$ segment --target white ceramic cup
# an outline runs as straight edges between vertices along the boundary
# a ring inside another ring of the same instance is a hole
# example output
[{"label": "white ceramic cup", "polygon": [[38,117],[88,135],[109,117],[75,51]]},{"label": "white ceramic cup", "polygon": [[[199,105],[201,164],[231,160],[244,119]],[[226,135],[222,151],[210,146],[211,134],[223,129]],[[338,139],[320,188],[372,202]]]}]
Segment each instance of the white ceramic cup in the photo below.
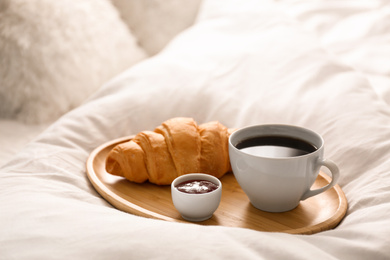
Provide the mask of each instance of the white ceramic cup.
[{"label": "white ceramic cup", "polygon": [[[252,205],[258,209],[270,212],[282,212],[291,210],[298,206],[300,201],[324,192],[335,185],[339,177],[339,170],[336,164],[329,160],[323,158],[324,150],[324,142],[322,137],[318,134],[308,129],[290,125],[256,125],[239,129],[231,134],[229,141],[229,154],[233,172],[239,184],[248,197]],[[279,157],[250,154],[236,147],[243,140],[262,136],[285,136],[303,140],[315,146],[315,150],[307,154],[297,156],[285,157]],[[332,179],[329,184],[319,189],[310,190],[317,177],[322,166],[328,167],[332,175]]]},{"label": "white ceramic cup", "polygon": [[[196,222],[203,221],[209,219],[217,209],[219,205],[221,200],[222,190],[222,184],[219,179],[213,176],[208,174],[198,173],[191,173],[189,174],[181,175],[174,180],[171,185],[171,194],[174,206],[180,213],[185,220]],[[217,189],[210,192],[199,194],[191,194],[180,191],[176,188],[177,185],[183,182],[192,180],[206,180],[218,185]]]}]

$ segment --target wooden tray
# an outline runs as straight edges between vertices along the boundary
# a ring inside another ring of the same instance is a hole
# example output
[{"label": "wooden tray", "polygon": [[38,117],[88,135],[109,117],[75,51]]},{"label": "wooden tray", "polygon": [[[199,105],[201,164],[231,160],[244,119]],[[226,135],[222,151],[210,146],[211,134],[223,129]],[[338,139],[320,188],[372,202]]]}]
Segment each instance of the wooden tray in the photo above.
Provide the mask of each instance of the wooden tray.
[{"label": "wooden tray", "polygon": [[[260,231],[277,232],[282,232],[294,234],[311,234],[330,229],[335,228],[345,215],[348,207],[346,198],[342,190],[338,185],[321,194],[302,201],[298,207],[291,211],[282,213],[271,213],[262,211],[253,207],[235,179],[233,173],[227,173],[221,180],[223,188],[220,206],[210,219],[196,224],[207,225],[219,225],[223,226],[247,228]],[[182,222],[193,223],[185,221],[174,207],[171,197],[170,186],[160,186],[149,183],[137,184],[120,177],[109,174],[105,171],[105,160],[108,153],[116,144],[130,140],[134,136],[130,136],[111,141],[100,146],[91,153],[86,164],[88,178],[99,194],[116,208],[129,213],[145,217],[175,222]],[[330,179],[325,173],[321,172],[312,188],[319,188],[329,183]]]}]

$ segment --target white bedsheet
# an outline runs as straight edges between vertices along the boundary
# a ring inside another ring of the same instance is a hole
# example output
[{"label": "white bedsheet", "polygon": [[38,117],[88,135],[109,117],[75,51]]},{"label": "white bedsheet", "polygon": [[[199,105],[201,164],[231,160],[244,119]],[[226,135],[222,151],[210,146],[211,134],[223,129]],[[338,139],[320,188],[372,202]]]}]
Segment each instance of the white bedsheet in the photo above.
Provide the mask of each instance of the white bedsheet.
[{"label": "white bedsheet", "polygon": [[[163,52],[133,67],[107,84],[86,103],[61,118],[25,147],[0,169],[0,259],[143,259],[147,258],[176,259],[390,259],[390,108],[379,95],[362,71],[326,49],[320,36],[304,27],[305,21],[292,19],[293,7],[299,9],[301,5],[291,3],[290,15],[285,14],[287,2],[226,0],[222,6],[218,0],[205,0],[195,25],[175,38]],[[253,124],[281,123],[305,126],[322,134],[326,144],[325,155],[336,162],[341,170],[340,184],[349,202],[347,215],[337,228],[312,235],[294,235],[260,232],[246,229],[173,223],[134,216],[112,208],[93,188],[86,177],[85,162],[90,152],[96,147],[109,140],[155,127],[165,120],[177,116],[191,116],[200,123],[217,120],[229,127],[239,127]],[[340,6],[352,7],[369,1],[341,1]],[[321,1],[316,1],[318,6],[327,5]]]},{"label": "white bedsheet", "polygon": [[390,104],[390,63],[388,62],[390,55],[390,6],[388,1],[379,0],[367,1],[363,0],[355,1],[348,0],[316,1],[294,0],[281,0],[281,6],[285,12],[293,17],[302,24],[305,29],[316,34],[325,49],[366,77],[377,94]]},{"label": "white bedsheet", "polygon": [[4,119],[0,119],[0,167],[4,165],[7,162],[20,151],[24,148],[25,145],[33,140],[45,129],[49,126],[50,123],[45,123],[34,125],[27,125],[18,121]]}]

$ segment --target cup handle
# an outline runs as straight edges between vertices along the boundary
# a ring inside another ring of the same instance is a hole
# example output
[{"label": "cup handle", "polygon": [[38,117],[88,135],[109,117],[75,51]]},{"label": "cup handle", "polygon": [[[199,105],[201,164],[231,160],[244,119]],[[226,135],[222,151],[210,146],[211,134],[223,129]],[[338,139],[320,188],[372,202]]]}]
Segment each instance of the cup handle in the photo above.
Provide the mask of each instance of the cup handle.
[{"label": "cup handle", "polygon": [[302,196],[301,200],[304,200],[308,198],[319,194],[331,188],[336,184],[339,177],[339,169],[335,163],[329,160],[326,160],[326,159],[319,162],[320,165],[323,166],[327,167],[330,171],[332,175],[332,179],[330,183],[327,185],[321,188],[313,190],[309,190]]}]

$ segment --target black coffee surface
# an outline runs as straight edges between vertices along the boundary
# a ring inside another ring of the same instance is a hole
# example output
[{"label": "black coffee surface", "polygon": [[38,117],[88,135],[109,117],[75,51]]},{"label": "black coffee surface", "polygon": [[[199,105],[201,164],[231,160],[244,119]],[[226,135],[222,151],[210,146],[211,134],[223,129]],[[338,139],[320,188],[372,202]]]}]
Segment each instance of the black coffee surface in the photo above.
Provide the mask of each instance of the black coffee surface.
[{"label": "black coffee surface", "polygon": [[244,140],[237,144],[236,147],[244,152],[254,155],[265,157],[277,158],[286,157],[292,157],[299,156],[307,154],[314,152],[317,148],[310,143],[303,140],[287,136],[260,136]]}]

